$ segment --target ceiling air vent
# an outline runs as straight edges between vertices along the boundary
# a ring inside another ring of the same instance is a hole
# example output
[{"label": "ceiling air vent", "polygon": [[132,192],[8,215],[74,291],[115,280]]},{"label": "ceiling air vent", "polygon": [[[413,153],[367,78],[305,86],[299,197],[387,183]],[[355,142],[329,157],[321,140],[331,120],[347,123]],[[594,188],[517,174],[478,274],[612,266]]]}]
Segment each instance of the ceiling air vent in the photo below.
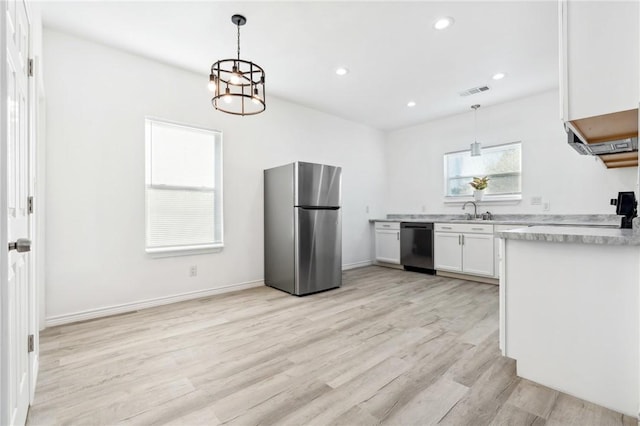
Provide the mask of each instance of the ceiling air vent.
[{"label": "ceiling air vent", "polygon": [[476,87],[468,89],[459,93],[460,96],[464,97],[475,94],[483,92],[490,90],[491,89],[487,86],[478,86],[480,87]]}]

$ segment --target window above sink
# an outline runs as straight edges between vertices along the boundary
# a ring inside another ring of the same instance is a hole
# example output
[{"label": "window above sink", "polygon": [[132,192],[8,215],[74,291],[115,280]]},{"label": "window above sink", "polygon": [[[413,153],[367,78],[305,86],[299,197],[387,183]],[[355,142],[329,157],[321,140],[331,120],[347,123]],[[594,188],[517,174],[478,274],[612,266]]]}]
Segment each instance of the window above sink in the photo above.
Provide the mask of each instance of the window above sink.
[{"label": "window above sink", "polygon": [[468,184],[476,177],[489,176],[489,183],[483,194],[482,202],[510,201],[521,200],[522,196],[521,187],[521,141],[512,143],[482,147],[480,156],[471,156],[470,150],[444,153],[444,191],[445,203],[458,203],[473,200],[473,188]]}]

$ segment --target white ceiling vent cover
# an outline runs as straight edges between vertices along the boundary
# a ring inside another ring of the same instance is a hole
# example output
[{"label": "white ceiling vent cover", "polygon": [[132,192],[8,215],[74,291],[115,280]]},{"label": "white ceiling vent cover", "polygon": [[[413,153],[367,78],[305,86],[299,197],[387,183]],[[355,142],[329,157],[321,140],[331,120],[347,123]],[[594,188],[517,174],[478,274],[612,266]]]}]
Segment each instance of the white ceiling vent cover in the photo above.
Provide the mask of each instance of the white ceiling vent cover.
[{"label": "white ceiling vent cover", "polygon": [[460,96],[464,97],[475,94],[483,92],[490,90],[490,87],[485,85],[486,86],[481,86],[468,89],[459,93]]}]

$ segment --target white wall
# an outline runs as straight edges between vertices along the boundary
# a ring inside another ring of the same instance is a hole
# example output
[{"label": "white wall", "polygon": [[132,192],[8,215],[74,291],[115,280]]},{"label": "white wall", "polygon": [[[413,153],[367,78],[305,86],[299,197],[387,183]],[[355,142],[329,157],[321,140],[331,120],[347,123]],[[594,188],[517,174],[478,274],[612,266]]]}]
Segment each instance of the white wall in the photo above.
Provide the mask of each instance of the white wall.
[{"label": "white wall", "polygon": [[[177,294],[263,280],[263,214],[262,169],[298,160],[343,166],[343,263],[347,266],[371,260],[372,237],[368,218],[382,215],[384,179],[384,135],[376,130],[271,97],[265,113],[252,117],[236,117],[215,111],[210,104],[210,92],[206,91],[207,69],[198,75],[51,30],[44,29],[45,86],[47,91],[46,247],[47,275],[46,314],[47,318]],[[222,130],[224,143],[224,181],[225,247],[222,253],[154,259],[144,253],[144,115]],[[198,265],[198,277],[188,278],[189,265]]]},{"label": "white wall", "polygon": [[[637,168],[607,169],[594,157],[580,155],[568,145],[559,114],[558,90],[544,93],[491,107],[481,107],[478,111],[478,140],[486,146],[522,140],[522,184],[523,198],[522,202],[498,205],[487,203],[481,206],[482,211],[489,210],[493,213],[572,214],[615,214],[615,208],[609,205],[609,199],[617,197],[617,192],[635,190],[637,183]],[[387,135],[387,196],[386,205],[388,213],[423,213],[423,208],[426,213],[462,213],[460,204],[444,205],[443,153],[470,148],[469,144],[474,140],[474,126],[473,113],[470,108],[468,113],[448,117],[413,127],[391,132]],[[550,203],[550,211],[544,211],[540,205],[531,205],[531,196],[539,196]],[[481,96],[469,103],[483,103]]]}]

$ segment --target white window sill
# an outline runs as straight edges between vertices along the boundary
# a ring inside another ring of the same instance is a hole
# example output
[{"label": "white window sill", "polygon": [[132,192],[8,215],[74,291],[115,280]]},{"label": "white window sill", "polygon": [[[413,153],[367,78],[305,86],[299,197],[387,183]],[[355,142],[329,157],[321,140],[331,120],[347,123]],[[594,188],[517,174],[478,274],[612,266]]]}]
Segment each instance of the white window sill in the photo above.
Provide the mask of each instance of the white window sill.
[{"label": "white window sill", "polygon": [[476,202],[474,197],[472,196],[448,197],[444,197],[444,204],[453,205],[459,204],[459,205],[463,204],[467,202],[475,202],[478,204],[510,205],[519,204],[522,199],[522,194],[512,194],[510,195],[484,195],[481,201]]},{"label": "white window sill", "polygon": [[218,253],[222,251],[224,247],[223,243],[218,244],[202,245],[154,248],[146,248],[145,250],[147,254],[154,258],[158,258],[193,255],[212,253]]}]

